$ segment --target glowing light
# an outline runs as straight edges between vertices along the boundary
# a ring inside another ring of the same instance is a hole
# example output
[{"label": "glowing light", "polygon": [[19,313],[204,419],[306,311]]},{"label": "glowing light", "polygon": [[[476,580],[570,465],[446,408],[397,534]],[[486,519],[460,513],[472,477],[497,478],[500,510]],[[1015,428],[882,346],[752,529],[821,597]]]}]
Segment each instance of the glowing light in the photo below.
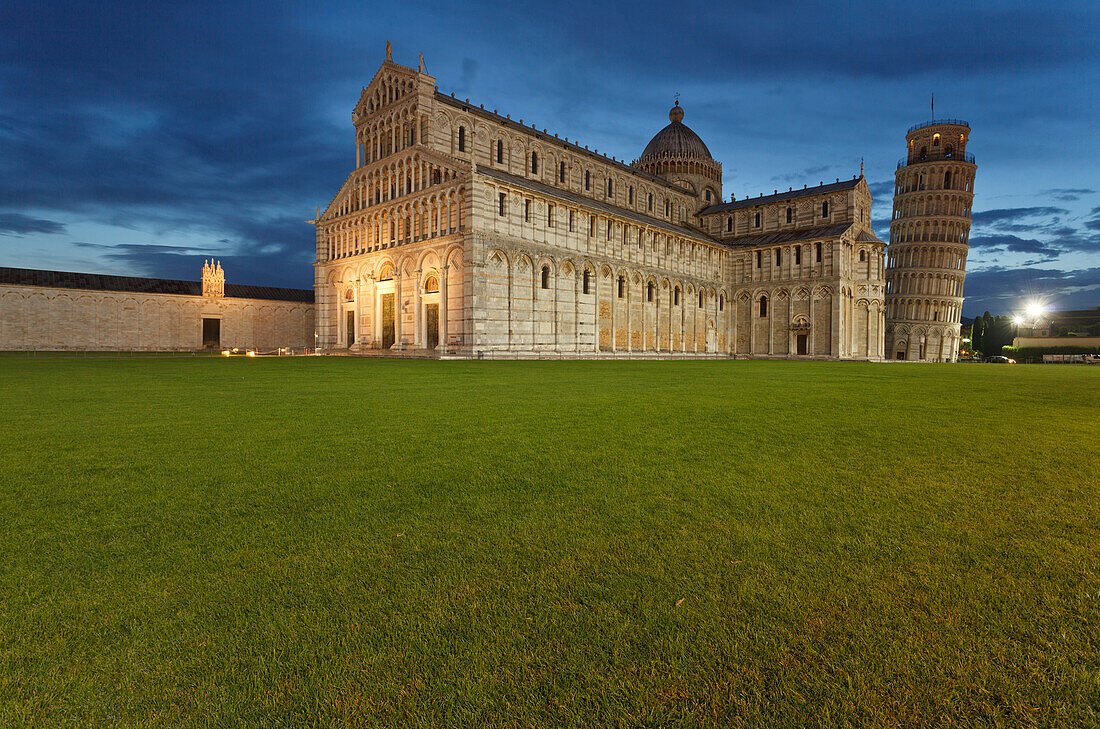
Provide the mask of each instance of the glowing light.
[{"label": "glowing light", "polygon": [[255,357],[256,356],[256,352],[251,350],[247,352],[247,356],[251,357]]},{"label": "glowing light", "polygon": [[223,350],[221,353],[222,355],[227,357],[230,356],[230,351],[228,350]]},{"label": "glowing light", "polygon": [[1023,317],[1019,316],[1015,316],[1012,320],[1014,324],[1018,326],[1024,322]]},{"label": "glowing light", "polygon": [[1037,301],[1033,301],[1028,303],[1026,311],[1028,316],[1032,318],[1037,318],[1046,312],[1046,307]]}]

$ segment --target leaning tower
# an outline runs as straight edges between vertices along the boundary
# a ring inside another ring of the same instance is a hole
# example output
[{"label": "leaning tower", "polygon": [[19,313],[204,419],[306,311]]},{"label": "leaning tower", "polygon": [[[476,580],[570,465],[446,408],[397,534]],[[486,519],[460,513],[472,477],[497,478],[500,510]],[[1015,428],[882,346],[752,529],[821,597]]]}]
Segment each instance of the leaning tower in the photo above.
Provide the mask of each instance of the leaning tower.
[{"label": "leaning tower", "polygon": [[972,155],[965,153],[971,127],[964,120],[946,119],[922,123],[910,128],[906,136],[908,153],[898,164],[886,272],[886,318],[885,345],[887,358],[933,362],[954,362],[957,357],[960,332],[960,320],[976,166]]}]

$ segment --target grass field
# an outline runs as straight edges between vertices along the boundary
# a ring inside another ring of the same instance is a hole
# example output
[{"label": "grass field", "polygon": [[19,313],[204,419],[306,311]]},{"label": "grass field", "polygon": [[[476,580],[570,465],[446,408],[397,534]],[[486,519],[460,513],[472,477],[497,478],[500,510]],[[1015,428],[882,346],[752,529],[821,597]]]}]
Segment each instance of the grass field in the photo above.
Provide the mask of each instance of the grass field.
[{"label": "grass field", "polygon": [[756,362],[455,362],[306,358],[117,359],[113,360],[3,360],[0,373],[0,725],[155,726],[383,726],[1028,725],[1097,726],[1100,708],[1100,367]]}]

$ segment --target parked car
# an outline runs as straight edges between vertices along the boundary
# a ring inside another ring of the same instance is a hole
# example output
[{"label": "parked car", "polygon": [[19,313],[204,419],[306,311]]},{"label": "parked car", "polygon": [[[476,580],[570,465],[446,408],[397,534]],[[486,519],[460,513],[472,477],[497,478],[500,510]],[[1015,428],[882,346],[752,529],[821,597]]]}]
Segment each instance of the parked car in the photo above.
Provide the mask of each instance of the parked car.
[{"label": "parked car", "polygon": [[993,356],[986,359],[987,364],[988,363],[1016,364],[1016,360],[1003,356]]}]

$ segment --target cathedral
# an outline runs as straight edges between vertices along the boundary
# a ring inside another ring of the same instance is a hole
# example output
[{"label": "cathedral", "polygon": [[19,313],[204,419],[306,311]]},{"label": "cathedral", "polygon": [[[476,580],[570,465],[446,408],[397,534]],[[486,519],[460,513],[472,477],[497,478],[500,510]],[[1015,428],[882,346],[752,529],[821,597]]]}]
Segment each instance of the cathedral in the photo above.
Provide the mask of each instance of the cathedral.
[{"label": "cathedral", "polygon": [[393,62],[388,46],[386,59],[352,109],[356,165],[330,203],[311,222],[316,228],[315,296],[317,340],[322,347],[353,352],[388,350],[458,356],[724,356],[884,360],[885,244],[871,231],[871,196],[864,176],[743,199],[723,199],[721,164],[685,122],[685,110],[676,102],[662,127],[632,162],[610,158],[557,134],[438,91],[421,58],[417,69]]},{"label": "cathedral", "polygon": [[862,173],[848,179],[739,199],[722,197],[722,165],[688,125],[678,99],[661,128],[631,163],[610,157],[549,131],[438,91],[421,58],[417,69],[393,62],[388,44],[386,58],[352,109],[355,166],[325,210],[317,208],[313,291],[225,283],[225,271],[214,261],[203,266],[202,282],[0,268],[0,350],[318,350],[343,354],[392,352],[437,357],[734,357],[857,360],[955,361],[957,355],[975,171],[974,157],[965,151],[971,129],[963,120],[930,120],[909,129],[906,156],[897,166],[889,255],[871,228],[871,194]]}]

